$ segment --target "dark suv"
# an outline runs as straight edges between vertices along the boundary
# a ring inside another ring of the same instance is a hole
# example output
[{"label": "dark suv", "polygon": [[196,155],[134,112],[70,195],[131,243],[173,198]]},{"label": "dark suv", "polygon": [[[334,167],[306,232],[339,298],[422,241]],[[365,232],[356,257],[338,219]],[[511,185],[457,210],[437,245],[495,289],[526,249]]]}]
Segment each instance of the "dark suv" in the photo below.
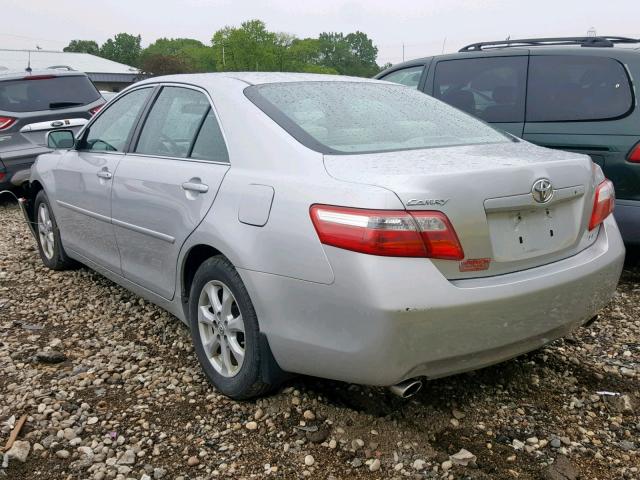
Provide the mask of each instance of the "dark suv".
[{"label": "dark suv", "polygon": [[378,74],[376,78],[412,86],[523,139],[547,147],[589,154],[615,184],[617,198],[615,215],[627,244],[640,244],[640,114],[636,98],[640,75],[640,40],[618,37],[528,39],[478,43],[464,47],[457,53],[424,58],[398,64]]},{"label": "dark suv", "polygon": [[55,70],[45,70],[36,72],[14,72],[0,71],[0,190],[9,187],[12,179],[17,172],[28,170],[38,154],[48,152],[46,147],[46,132],[60,128],[78,130],[101,108],[105,101],[85,74],[77,71]]}]

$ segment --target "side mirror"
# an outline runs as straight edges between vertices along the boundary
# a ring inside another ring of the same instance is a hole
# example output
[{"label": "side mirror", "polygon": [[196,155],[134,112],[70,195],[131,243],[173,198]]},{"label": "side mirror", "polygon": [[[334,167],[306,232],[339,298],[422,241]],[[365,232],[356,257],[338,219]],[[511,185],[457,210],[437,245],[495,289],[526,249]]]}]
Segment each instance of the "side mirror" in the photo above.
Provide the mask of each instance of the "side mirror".
[{"label": "side mirror", "polygon": [[72,149],[75,143],[75,138],[74,134],[72,130],[53,130],[48,132],[46,138],[47,147],[54,149]]}]

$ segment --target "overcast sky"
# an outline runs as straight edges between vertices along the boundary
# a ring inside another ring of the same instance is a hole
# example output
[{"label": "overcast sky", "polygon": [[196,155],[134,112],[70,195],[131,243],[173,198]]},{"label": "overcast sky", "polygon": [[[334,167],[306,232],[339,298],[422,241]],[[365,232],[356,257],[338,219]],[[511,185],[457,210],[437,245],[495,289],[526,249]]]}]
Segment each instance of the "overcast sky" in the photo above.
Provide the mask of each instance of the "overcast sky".
[{"label": "overcast sky", "polygon": [[119,32],[142,34],[143,46],[160,37],[192,37],[208,44],[214,32],[225,25],[238,25],[245,20],[257,18],[265,21],[269,30],[289,32],[300,37],[315,36],[324,31],[351,32],[357,30],[367,33],[379,48],[378,64],[402,62],[402,44],[405,44],[405,59],[409,59],[442,52],[455,51],[465,44],[485,40],[539,36],[585,35],[593,26],[598,34],[640,37],[640,0],[382,0],[110,0],[0,0],[0,48],[33,48],[37,45],[45,49],[60,50],[72,39],[92,39],[100,43]]}]

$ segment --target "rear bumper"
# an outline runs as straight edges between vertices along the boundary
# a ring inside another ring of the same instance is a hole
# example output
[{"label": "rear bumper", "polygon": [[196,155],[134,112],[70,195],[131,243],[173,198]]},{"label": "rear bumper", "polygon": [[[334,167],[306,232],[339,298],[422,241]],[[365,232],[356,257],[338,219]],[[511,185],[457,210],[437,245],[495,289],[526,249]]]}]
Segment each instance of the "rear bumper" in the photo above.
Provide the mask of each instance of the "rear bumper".
[{"label": "rear bumper", "polygon": [[640,245],[640,201],[627,200],[617,199],[614,214],[620,229],[621,234],[625,243],[631,245]]},{"label": "rear bumper", "polygon": [[390,385],[415,376],[440,377],[486,366],[535,349],[565,334],[588,320],[609,301],[615,290],[623,266],[624,248],[615,220],[610,216],[604,224],[595,243],[577,255],[552,264],[515,273],[486,278],[447,281],[428,260],[377,257],[349,252],[330,247],[326,249],[337,280],[330,286],[244,270],[240,271],[256,308],[263,332],[267,335],[272,351],[281,368],[287,371],[364,384]]}]

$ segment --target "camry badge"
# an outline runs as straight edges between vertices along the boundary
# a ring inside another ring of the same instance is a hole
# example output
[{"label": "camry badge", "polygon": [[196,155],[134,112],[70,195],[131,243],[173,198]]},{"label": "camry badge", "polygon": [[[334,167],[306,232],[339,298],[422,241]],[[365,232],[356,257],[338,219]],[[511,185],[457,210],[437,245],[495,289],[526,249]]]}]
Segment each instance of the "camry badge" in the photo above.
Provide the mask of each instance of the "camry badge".
[{"label": "camry badge", "polygon": [[543,178],[536,181],[532,186],[531,193],[535,201],[539,203],[546,203],[550,201],[554,196],[554,192],[552,184],[550,180],[545,178]]},{"label": "camry badge", "polygon": [[450,199],[410,199],[406,205],[409,206],[444,206]]}]

